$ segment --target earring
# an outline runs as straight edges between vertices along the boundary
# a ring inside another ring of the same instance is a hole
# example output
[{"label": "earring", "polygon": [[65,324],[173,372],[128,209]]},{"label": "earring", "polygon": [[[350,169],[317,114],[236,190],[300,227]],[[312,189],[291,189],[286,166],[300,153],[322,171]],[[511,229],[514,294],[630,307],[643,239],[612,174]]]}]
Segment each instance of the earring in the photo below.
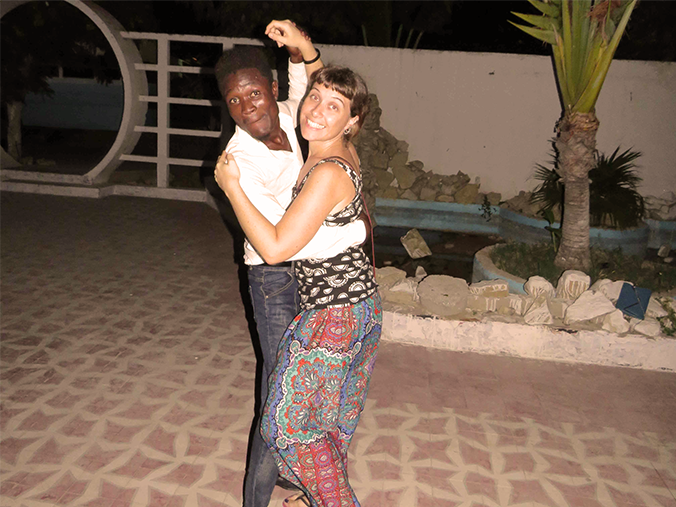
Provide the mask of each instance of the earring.
[{"label": "earring", "polygon": [[352,129],[350,128],[352,127],[348,127],[348,128],[344,130],[344,135],[349,135]]}]

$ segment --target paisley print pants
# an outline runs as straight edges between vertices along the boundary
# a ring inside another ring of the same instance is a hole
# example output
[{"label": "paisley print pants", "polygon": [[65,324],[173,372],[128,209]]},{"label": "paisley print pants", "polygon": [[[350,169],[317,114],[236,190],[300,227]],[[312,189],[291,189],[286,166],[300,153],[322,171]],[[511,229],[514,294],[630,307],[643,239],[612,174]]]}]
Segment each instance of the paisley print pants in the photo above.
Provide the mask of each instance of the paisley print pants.
[{"label": "paisley print pants", "polygon": [[304,491],[313,507],[356,507],[360,505],[348,481],[347,472],[347,451],[365,402],[370,378],[376,358],[382,323],[381,301],[377,293],[357,304],[303,311],[294,320],[285,333],[278,351],[277,364],[269,380],[269,394],[262,414],[261,434],[276,460],[281,475]]}]

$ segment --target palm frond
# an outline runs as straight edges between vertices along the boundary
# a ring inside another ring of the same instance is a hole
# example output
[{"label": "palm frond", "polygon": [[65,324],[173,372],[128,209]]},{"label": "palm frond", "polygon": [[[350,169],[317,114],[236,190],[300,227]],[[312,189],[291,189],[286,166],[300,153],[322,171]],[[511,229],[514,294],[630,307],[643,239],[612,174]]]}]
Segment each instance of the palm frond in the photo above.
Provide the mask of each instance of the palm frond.
[{"label": "palm frond", "polygon": [[509,22],[531,36],[552,45],[557,78],[565,110],[585,113],[593,110],[619,42],[625,30],[630,16],[638,0],[528,0],[539,11],[540,15],[512,13],[531,26]]}]

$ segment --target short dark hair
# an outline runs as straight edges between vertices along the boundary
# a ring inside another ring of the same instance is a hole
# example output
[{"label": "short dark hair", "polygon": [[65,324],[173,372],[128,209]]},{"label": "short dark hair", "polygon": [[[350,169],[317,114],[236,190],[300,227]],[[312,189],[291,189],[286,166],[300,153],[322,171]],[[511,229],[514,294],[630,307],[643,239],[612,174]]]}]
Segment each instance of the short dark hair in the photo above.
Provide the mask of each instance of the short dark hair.
[{"label": "short dark hair", "polygon": [[273,77],[268,55],[264,48],[255,46],[236,46],[231,49],[224,51],[215,66],[215,75],[219,89],[225,99],[223,87],[226,77],[243,69],[257,69],[264,78],[272,85]]},{"label": "short dark hair", "polygon": [[368,98],[369,94],[367,86],[362,77],[347,67],[329,65],[317,70],[312,74],[308,88],[308,91],[316,84],[322,85],[336,91],[350,100],[350,117],[358,116],[360,118],[350,130],[349,134],[344,135],[345,140],[350,140],[357,134],[363,123],[368,110]]}]

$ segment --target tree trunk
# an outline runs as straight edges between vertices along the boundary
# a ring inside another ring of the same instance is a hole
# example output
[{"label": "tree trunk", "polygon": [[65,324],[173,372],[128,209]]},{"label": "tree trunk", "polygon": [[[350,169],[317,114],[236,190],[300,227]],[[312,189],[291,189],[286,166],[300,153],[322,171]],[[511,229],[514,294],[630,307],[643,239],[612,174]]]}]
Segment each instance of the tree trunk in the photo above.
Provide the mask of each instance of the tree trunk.
[{"label": "tree trunk", "polygon": [[587,272],[591,265],[589,242],[589,179],[588,174],[595,164],[596,135],[599,124],[594,112],[588,113],[566,113],[560,123],[556,146],[559,153],[560,170],[564,186],[564,202],[562,222],[562,235],[561,244],[555,259],[555,265],[565,269],[573,269]]},{"label": "tree trunk", "polygon": [[8,154],[18,162],[20,162],[22,151],[22,134],[21,119],[23,106],[23,102],[18,101],[7,102],[7,115],[8,119],[7,134]]}]

